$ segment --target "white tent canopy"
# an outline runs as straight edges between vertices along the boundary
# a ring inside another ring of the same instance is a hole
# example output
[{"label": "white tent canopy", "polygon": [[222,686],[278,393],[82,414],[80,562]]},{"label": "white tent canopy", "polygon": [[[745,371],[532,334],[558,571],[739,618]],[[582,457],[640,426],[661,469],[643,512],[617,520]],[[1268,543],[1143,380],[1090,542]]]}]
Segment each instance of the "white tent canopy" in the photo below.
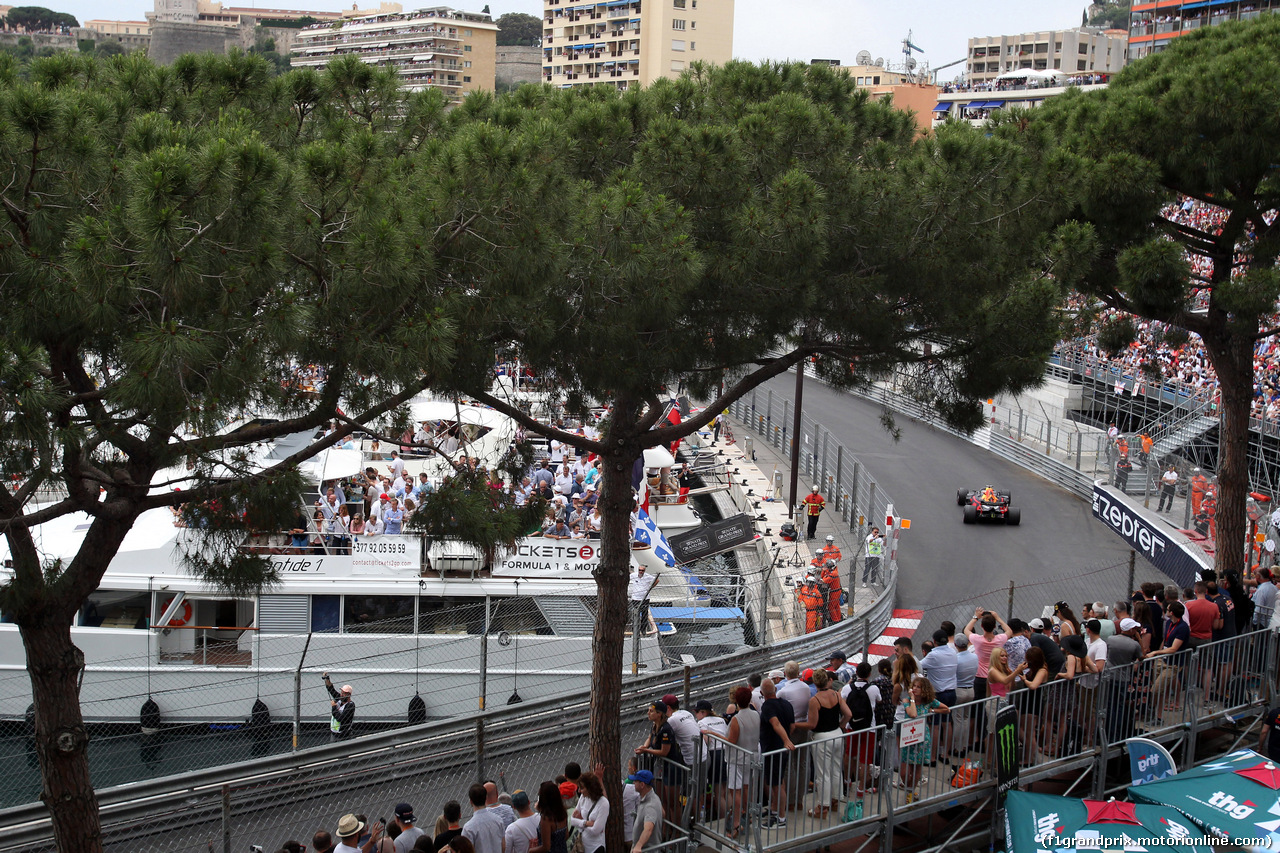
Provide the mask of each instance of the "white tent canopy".
[{"label": "white tent canopy", "polygon": [[352,476],[362,469],[362,451],[351,449],[330,448],[313,457],[298,464],[299,470],[306,475],[322,482]]},{"label": "white tent canopy", "polygon": [[1064,75],[1061,71],[1048,69],[1044,70],[1039,70],[1024,68],[1006,72],[998,76],[996,80],[1010,80],[1025,79],[1029,81],[1034,80],[1038,80],[1042,81],[1060,78]]}]

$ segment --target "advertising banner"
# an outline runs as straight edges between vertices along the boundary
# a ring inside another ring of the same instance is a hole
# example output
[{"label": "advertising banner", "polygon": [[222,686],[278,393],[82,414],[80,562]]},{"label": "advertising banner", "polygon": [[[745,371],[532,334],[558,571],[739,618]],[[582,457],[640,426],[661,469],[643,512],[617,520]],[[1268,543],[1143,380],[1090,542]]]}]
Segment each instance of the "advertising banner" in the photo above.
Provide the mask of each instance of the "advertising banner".
[{"label": "advertising banner", "polygon": [[325,554],[271,555],[271,563],[285,576],[306,575],[332,577],[346,577],[358,575],[418,574],[422,563],[422,537],[415,535],[394,535],[362,536],[351,537],[351,554]]},{"label": "advertising banner", "polygon": [[688,563],[694,560],[722,552],[752,541],[755,535],[751,518],[743,513],[714,523],[705,525],[690,532],[669,537],[668,541],[677,563]]},{"label": "advertising banner", "polygon": [[1132,784],[1136,786],[1155,782],[1177,773],[1176,764],[1168,751],[1160,743],[1144,738],[1131,738],[1125,741],[1130,759]]},{"label": "advertising banner", "polygon": [[1126,503],[1118,493],[1096,484],[1093,488],[1092,514],[1109,526],[1135,550],[1181,587],[1193,585],[1200,570],[1206,567],[1170,532],[1163,531]]},{"label": "advertising banner", "polygon": [[1018,721],[1018,712],[1015,706],[1007,703],[999,707],[995,718],[994,733],[996,749],[996,770],[998,803],[1003,807],[1005,796],[1017,787],[1019,772],[1018,746],[1019,742]]},{"label": "advertising banner", "polygon": [[494,562],[492,574],[496,577],[537,577],[571,579],[590,578],[599,564],[599,542],[595,540],[557,540],[534,537],[519,540],[515,548]]}]

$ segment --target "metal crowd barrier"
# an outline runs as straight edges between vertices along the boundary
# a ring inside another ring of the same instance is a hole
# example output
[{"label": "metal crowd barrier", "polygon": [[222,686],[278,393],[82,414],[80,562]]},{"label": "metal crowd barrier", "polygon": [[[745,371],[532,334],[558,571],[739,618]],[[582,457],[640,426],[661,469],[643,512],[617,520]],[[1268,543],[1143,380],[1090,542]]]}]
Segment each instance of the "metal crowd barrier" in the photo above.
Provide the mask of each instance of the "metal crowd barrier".
[{"label": "metal crowd barrier", "polygon": [[[1124,740],[1138,735],[1163,743],[1184,767],[1196,764],[1198,735],[1215,728],[1234,734],[1227,752],[1257,741],[1257,727],[1275,696],[1280,634],[1258,631],[1167,656],[1151,657],[1133,664],[1048,680],[1036,689],[1018,685],[1005,696],[960,702],[924,718],[923,725],[904,718],[889,726],[794,744],[796,749],[761,754],[758,748],[708,740],[722,750],[729,773],[724,785],[717,782],[714,760],[692,762],[678,810],[690,840],[710,842],[725,850],[777,853],[809,850],[855,838],[874,839],[889,852],[895,825],[957,806],[967,806],[937,848],[990,837],[989,817],[995,791],[995,713],[1011,704],[1019,713],[1016,743],[1002,745],[1017,751],[1020,787],[1049,779],[1067,781],[1066,796],[1101,798],[1121,794],[1128,781],[1108,787],[1108,762],[1124,756]],[[773,810],[785,816],[785,825],[773,822]]]}]

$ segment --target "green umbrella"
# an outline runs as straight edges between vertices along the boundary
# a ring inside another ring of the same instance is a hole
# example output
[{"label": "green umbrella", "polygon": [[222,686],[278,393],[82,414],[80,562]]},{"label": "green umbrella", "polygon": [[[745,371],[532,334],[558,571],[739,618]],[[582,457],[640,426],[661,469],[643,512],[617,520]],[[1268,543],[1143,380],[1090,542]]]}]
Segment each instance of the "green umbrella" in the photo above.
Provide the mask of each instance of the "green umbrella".
[{"label": "green umbrella", "polygon": [[[1129,798],[1137,802],[1163,804],[1177,809],[1213,836],[1231,841],[1246,847],[1256,846],[1260,849],[1275,849],[1280,843],[1280,767],[1254,750],[1241,750],[1168,778],[1128,789]],[[1251,843],[1245,839],[1257,839]]]},{"label": "green umbrella", "polygon": [[1107,801],[1084,800],[1012,790],[1007,796],[1005,806],[1006,841],[1008,853],[1075,853],[1081,849],[1099,853],[1174,850],[1184,853],[1213,853],[1213,848],[1203,832],[1175,809],[1163,806]]}]

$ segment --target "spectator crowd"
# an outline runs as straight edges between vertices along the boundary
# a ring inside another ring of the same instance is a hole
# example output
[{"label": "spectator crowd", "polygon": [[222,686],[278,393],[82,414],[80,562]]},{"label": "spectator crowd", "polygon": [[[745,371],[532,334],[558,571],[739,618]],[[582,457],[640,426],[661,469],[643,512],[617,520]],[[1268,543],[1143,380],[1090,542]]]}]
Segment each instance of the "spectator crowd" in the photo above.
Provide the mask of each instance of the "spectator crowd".
[{"label": "spectator crowd", "polygon": [[[910,637],[897,638],[890,658],[854,663],[840,650],[812,669],[788,660],[780,669],[751,674],[718,701],[700,699],[686,710],[679,696],[668,693],[645,707],[649,733],[632,748],[620,806],[607,798],[603,765],[584,773],[577,762],[566,763],[563,773],[528,790],[501,791],[494,781],[472,784],[462,798],[441,803],[433,827],[420,822],[411,803],[399,803],[386,823],[353,812],[339,818],[335,828],[317,831],[310,844],[315,853],[473,853],[532,853],[604,850],[604,827],[611,813],[619,810],[631,853],[652,850],[690,817],[719,828],[731,839],[744,832],[749,814],[765,830],[787,827],[788,815],[800,811],[812,819],[858,819],[864,800],[885,783],[905,793],[906,803],[920,796],[932,773],[951,788],[974,784],[995,767],[994,723],[1001,708],[1010,705],[1019,713],[1020,760],[1029,766],[1094,748],[1100,736],[1113,743],[1188,715],[1212,714],[1244,703],[1234,692],[1257,666],[1245,647],[1221,643],[1198,653],[1199,666],[1190,666],[1197,649],[1270,625],[1278,591],[1270,572],[1263,567],[1250,584],[1230,573],[1220,582],[1210,570],[1190,588],[1146,582],[1129,597],[1112,603],[1057,601],[1032,620],[1008,619],[979,606],[963,627],[943,620],[918,650]],[[1280,760],[1280,737],[1269,736],[1280,724],[1278,711],[1258,742],[1260,751]],[[297,853],[303,845],[290,841],[278,853]]]},{"label": "spectator crowd", "polygon": [[[1167,324],[1129,315],[1107,308],[1098,315],[1099,324],[1127,316],[1136,328],[1136,338],[1123,352],[1115,353],[1103,352],[1096,333],[1060,342],[1056,352],[1067,357],[1079,357],[1106,364],[1137,379],[1143,377],[1176,387],[1186,396],[1215,401],[1218,397],[1218,381],[1202,342],[1197,335],[1181,333]],[[1274,334],[1257,341],[1254,350],[1255,386],[1253,416],[1269,420],[1280,419],[1280,347]],[[1164,208],[1161,216],[1173,225],[1193,228],[1208,235],[1220,236],[1228,214],[1224,208],[1182,196]],[[1211,282],[1214,272],[1212,259],[1188,253],[1186,257],[1191,277],[1191,308],[1202,311],[1208,304],[1210,291],[1204,286]],[[1234,278],[1242,275],[1250,258],[1254,239],[1254,223],[1249,223],[1235,254],[1231,274]],[[1275,327],[1280,321],[1280,311],[1263,319],[1265,329]],[[1067,307],[1078,309],[1086,307],[1085,299],[1076,295]]]}]

